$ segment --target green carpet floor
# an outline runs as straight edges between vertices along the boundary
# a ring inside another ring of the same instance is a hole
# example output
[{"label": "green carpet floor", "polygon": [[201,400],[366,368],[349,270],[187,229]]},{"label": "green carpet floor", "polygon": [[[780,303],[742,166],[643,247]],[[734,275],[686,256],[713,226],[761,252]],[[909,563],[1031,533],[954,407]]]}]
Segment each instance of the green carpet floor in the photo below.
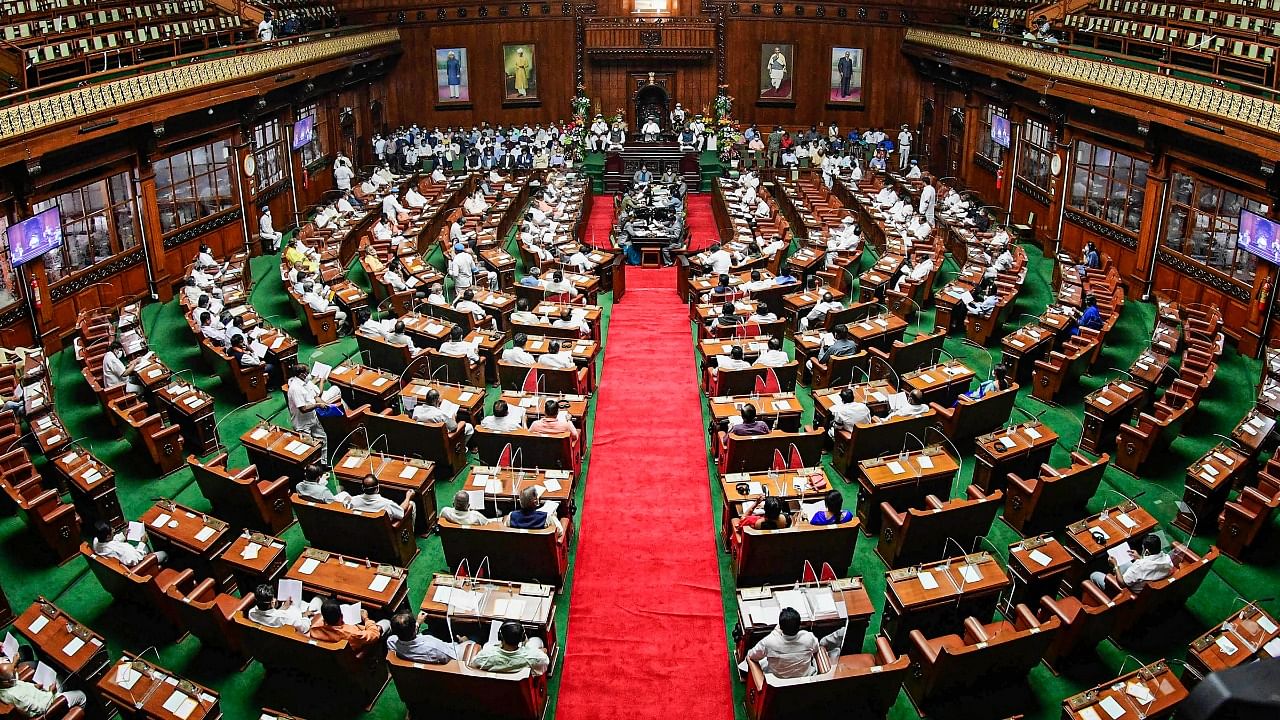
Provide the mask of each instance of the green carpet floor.
[{"label": "green carpet floor", "polygon": [[[21,515],[10,508],[0,515],[0,579],[15,612],[22,612],[38,595],[49,599],[106,638],[112,659],[127,651],[141,654],[176,673],[220,691],[222,711],[229,720],[255,720],[264,706],[312,719],[364,717],[381,720],[397,720],[405,714],[393,683],[384,691],[371,712],[335,700],[336,693],[317,693],[313,682],[283,675],[267,675],[257,662],[242,669],[239,662],[202,647],[197,638],[183,638],[156,617],[113,603],[80,557],[56,567],[38,538],[28,530]],[[126,518],[135,518],[153,504],[153,498],[165,496],[204,512],[211,508],[185,467],[165,477],[156,477],[143,453],[134,453],[128,443],[112,433],[70,350],[50,357],[58,413],[72,435],[115,470],[120,501]],[[209,375],[176,301],[146,306],[142,317],[153,348],[174,372],[189,370],[194,383],[215,397],[219,436],[228,450],[233,468],[248,464],[238,438],[263,416],[287,427],[288,419],[283,394],[277,390],[259,403],[241,409],[232,388],[223,388],[221,378]],[[261,316],[298,338],[303,334],[285,298],[275,255],[252,259],[254,286],[251,302]],[[417,540],[421,551],[409,568],[409,606],[416,608],[424,595],[432,573],[446,569],[438,536]],[[301,343],[298,358],[334,363],[355,353],[355,339],[348,337],[320,349]],[[568,620],[568,601],[577,534],[570,552],[570,569],[564,590],[557,596],[556,623],[563,644]],[[460,488],[465,470],[457,477],[436,479],[438,506],[445,507]],[[307,545],[296,522],[281,535],[288,545],[288,558],[291,563]],[[613,296],[608,292],[599,296],[603,318],[602,337],[606,337]],[[349,273],[353,280],[369,287],[357,262]],[[440,269],[445,266],[438,247],[426,259]],[[496,387],[489,387],[486,411],[500,393]],[[553,713],[559,673],[550,680]],[[595,402],[590,402],[587,427],[594,425]],[[590,441],[581,477],[585,479],[590,453]],[[581,503],[584,485],[579,479],[576,500]],[[596,378],[600,378],[604,357],[601,351]]]},{"label": "green carpet floor", "polygon": [[[1013,678],[970,702],[951,702],[936,711],[937,716],[964,718],[1004,718],[1018,713],[1037,720],[1060,718],[1062,699],[1149,661],[1161,658],[1181,660],[1190,641],[1239,607],[1238,597],[1257,599],[1270,595],[1280,581],[1280,561],[1272,554],[1241,564],[1222,556],[1183,613],[1150,621],[1141,641],[1127,639],[1123,648],[1108,640],[1099,645],[1097,656],[1054,675],[1041,663],[1023,683]],[[1183,428],[1186,435],[1175,441],[1168,452],[1160,453],[1137,479],[1111,466],[1089,506],[1093,512],[1142,492],[1139,502],[1157,518],[1169,539],[1186,542],[1188,534],[1171,526],[1187,466],[1220,440],[1213,433],[1228,433],[1253,404],[1261,363],[1229,349],[1221,358],[1216,379],[1201,402],[1199,419]],[[1060,396],[1061,406],[1054,409],[1030,397],[1029,383],[1018,391],[1017,407],[1042,417],[1062,438],[1050,459],[1054,467],[1069,464],[1069,451],[1080,437],[1083,397],[1119,373],[1108,368],[1125,369],[1148,344],[1154,320],[1154,305],[1130,301],[1125,306],[1094,371]],[[1026,246],[1030,264],[1027,280],[1017,300],[1012,324],[1025,324],[1052,301],[1052,261],[1043,257],[1037,247]],[[876,608],[863,648],[872,651],[884,604],[885,566],[874,550],[877,538],[859,537],[851,574],[861,576]],[[1001,355],[998,347],[989,351],[964,342],[963,334],[954,334],[944,343],[947,353],[962,359],[982,377]],[[722,550],[720,566],[727,641],[732,646],[732,631],[738,617],[730,556]],[[1008,546],[1020,538],[998,519],[986,537],[1007,566]],[[847,509],[856,506],[857,484],[844,484],[825,454],[824,461],[833,484],[845,496]],[[961,498],[973,472],[973,452],[968,449],[950,495]],[[1190,543],[1197,552],[1204,552],[1217,536],[1212,520],[1204,519],[1204,529]],[[918,715],[903,691],[889,715],[895,720],[907,720]],[[708,459],[714,508],[718,518],[722,505],[715,463]],[[725,669],[735,675],[736,718],[746,718],[743,703],[744,685],[738,681],[736,669]],[[813,403],[809,389],[801,386],[797,394],[805,408],[804,422],[812,422]],[[930,308],[908,333],[932,327],[934,311]],[[956,273],[951,260],[943,265],[939,286]],[[1275,614],[1280,607],[1271,600],[1262,604]],[[702,412],[709,420],[709,408],[704,395]],[[1013,421],[1025,419],[1015,410]],[[874,262],[867,256],[864,268]]]}]

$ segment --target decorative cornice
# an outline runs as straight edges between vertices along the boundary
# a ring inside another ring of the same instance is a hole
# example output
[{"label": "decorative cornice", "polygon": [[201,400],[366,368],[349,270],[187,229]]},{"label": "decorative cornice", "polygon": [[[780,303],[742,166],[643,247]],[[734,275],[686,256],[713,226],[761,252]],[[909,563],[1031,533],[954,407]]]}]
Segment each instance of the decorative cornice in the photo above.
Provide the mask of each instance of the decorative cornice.
[{"label": "decorative cornice", "polygon": [[1051,199],[1044,191],[1020,176],[1015,179],[1015,187],[1025,195],[1047,207],[1051,204]]},{"label": "decorative cornice", "polygon": [[266,203],[282,194],[288,187],[288,182],[281,180],[258,194],[254,198],[255,205]]},{"label": "decorative cornice", "polygon": [[586,54],[591,57],[600,57],[610,59],[645,58],[668,59],[711,58],[715,52],[710,48],[644,48],[590,48],[586,50]]},{"label": "decorative cornice", "polygon": [[189,93],[227,83],[280,72],[287,69],[337,57],[352,56],[375,47],[400,41],[399,30],[393,28],[374,30],[316,40],[299,41],[286,46],[212,59],[116,80],[78,87],[70,91],[39,98],[0,109],[0,142],[100,114],[118,111],[128,106]]},{"label": "decorative cornice", "polygon": [[204,221],[187,227],[176,233],[165,238],[162,244],[166,250],[172,249],[188,242],[216,229],[239,220],[242,213],[241,208],[237,207],[229,211],[218,214]]},{"label": "decorative cornice", "polygon": [[0,327],[9,327],[26,318],[27,314],[24,310],[24,303],[15,301],[10,309],[0,313]]},{"label": "decorative cornice", "polygon": [[56,283],[50,287],[50,294],[53,300],[57,301],[76,293],[92,285],[103,282],[114,275],[128,268],[143,262],[144,254],[140,246],[136,246],[126,253],[117,256],[109,262],[98,265],[74,275],[69,279]]},{"label": "decorative cornice", "polygon": [[1242,302],[1248,302],[1250,297],[1250,289],[1240,283],[1236,282],[1198,262],[1189,261],[1179,254],[1169,251],[1162,247],[1158,249],[1156,257],[1157,261],[1172,268],[1198,282],[1208,285],[1216,290],[1225,293]]},{"label": "decorative cornice", "polygon": [[1068,208],[1064,212],[1065,219],[1098,235],[1132,250],[1137,248],[1138,242],[1136,237],[1115,227],[1073,209]]},{"label": "decorative cornice", "polygon": [[1105,88],[1147,101],[1158,101],[1191,113],[1257,129],[1280,135],[1280,103],[1209,85],[1129,67],[1075,57],[1066,54],[1039,51],[1016,44],[999,42],[963,35],[908,27],[904,42],[994,62],[1057,80]]}]

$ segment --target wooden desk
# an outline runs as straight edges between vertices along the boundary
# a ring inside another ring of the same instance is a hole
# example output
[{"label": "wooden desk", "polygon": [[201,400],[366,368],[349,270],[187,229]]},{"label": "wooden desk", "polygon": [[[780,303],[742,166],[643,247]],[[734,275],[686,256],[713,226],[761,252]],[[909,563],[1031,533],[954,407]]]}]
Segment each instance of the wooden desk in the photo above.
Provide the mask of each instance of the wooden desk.
[{"label": "wooden desk", "polygon": [[263,328],[267,331],[257,339],[268,348],[266,359],[281,368],[287,368],[297,361],[298,344],[296,339],[284,332],[274,328]]},{"label": "wooden desk", "polygon": [[272,479],[285,476],[290,478],[291,484],[295,484],[303,479],[304,471],[307,465],[321,461],[321,445],[311,436],[266,423],[260,423],[240,436],[240,440],[246,452],[249,462],[257,466],[259,477]]},{"label": "wooden desk", "polygon": [[878,536],[881,520],[881,502],[888,502],[898,511],[924,507],[924,497],[932,494],[941,499],[949,498],[952,482],[961,465],[950,454],[937,445],[900,455],[858,461],[856,478],[859,485],[857,512],[864,533],[871,537]]},{"label": "wooden desk", "polygon": [[1038,606],[1040,598],[1046,595],[1055,598],[1062,582],[1075,567],[1076,559],[1058,540],[1047,534],[1041,536],[1029,538],[1010,545],[1009,552],[1008,569],[1014,581],[1012,603],[1026,603],[1029,607]]},{"label": "wooden desk", "polygon": [[[140,720],[217,720],[222,717],[218,694],[214,691],[179,677],[126,651],[97,681],[96,686],[103,701],[126,718],[136,718]],[[190,710],[181,714],[167,709],[166,705],[181,711]]]},{"label": "wooden desk", "polygon": [[892,314],[887,314],[867,318],[860,322],[847,324],[850,334],[857,342],[859,349],[864,349],[868,347],[875,347],[886,350],[890,349],[895,341],[901,340],[904,336],[908,323],[899,316]]},{"label": "wooden desk", "polygon": [[975,373],[961,361],[953,359],[937,365],[902,374],[900,379],[907,387],[920,391],[926,404],[935,402],[944,407],[950,407],[960,394],[967,391]]},{"label": "wooden desk", "polygon": [[73,446],[65,452],[51,458],[47,467],[52,468],[60,484],[69,487],[73,502],[82,519],[82,527],[91,527],[98,520],[106,521],[114,530],[122,530],[127,525],[120,506],[113,469],[95,458],[91,453],[79,446]]},{"label": "wooden desk", "polygon": [[373,412],[377,412],[390,407],[399,390],[399,377],[394,373],[357,364],[349,364],[344,362],[332,368],[328,378],[329,382],[338,387],[346,404],[352,408],[368,404]]},{"label": "wooden desk", "polygon": [[742,347],[744,354],[744,359],[752,363],[761,353],[768,349],[768,336],[754,336],[747,338],[706,338],[699,340],[698,347],[703,359],[709,359],[719,355],[729,355],[735,346]]},{"label": "wooden desk", "polygon": [[1002,361],[1008,365],[1010,379],[1020,383],[1031,377],[1035,361],[1041,359],[1054,347],[1055,334],[1037,323],[1030,323],[1004,336],[1001,341],[1002,351]]},{"label": "wooden desk", "polygon": [[1254,458],[1259,453],[1275,428],[1276,420],[1253,409],[1237,425],[1231,434],[1232,438]]},{"label": "wooden desk", "polygon": [[484,494],[484,505],[478,507],[473,504],[472,509],[481,511],[492,518],[502,517],[514,509],[521,489],[540,486],[540,499],[558,502],[557,516],[569,517],[574,490],[574,478],[571,472],[564,470],[532,468],[518,468],[483,466],[470,466],[461,489]]},{"label": "wooden desk", "polygon": [[1008,473],[1015,473],[1022,477],[1036,477],[1039,473],[1039,466],[1048,461],[1053,447],[1058,437],[1057,433],[1040,421],[1033,421],[1007,427],[1000,431],[978,438],[975,444],[975,455],[976,461],[972,483],[977,485],[986,493],[1006,489]]},{"label": "wooden desk", "polygon": [[81,624],[52,603],[40,597],[14,623],[13,630],[26,639],[34,648],[38,658],[56,670],[62,681],[73,675],[86,685],[92,684],[106,668],[109,660],[104,638],[89,628]]},{"label": "wooden desk", "polygon": [[790,470],[761,471],[746,473],[728,473],[720,476],[721,495],[723,499],[721,519],[721,536],[727,547],[730,542],[734,531],[733,519],[740,514],[734,510],[754,498],[760,498],[766,495],[778,497],[784,500],[819,501],[831,490],[830,480],[822,466]]},{"label": "wooden desk", "polygon": [[233,579],[242,596],[248,592],[253,592],[257,585],[264,583],[274,586],[284,569],[287,549],[285,541],[273,536],[246,530],[232,539],[229,545],[214,558],[214,566]]},{"label": "wooden desk", "polygon": [[847,626],[841,653],[860,653],[874,607],[860,576],[826,582],[796,583],[740,588],[736,591],[738,617],[735,649],[737,662],[744,660],[748,651],[776,627],[778,613],[784,607],[793,607],[799,611],[806,628],[820,638]]},{"label": "wooden desk", "polygon": [[1154,352],[1148,348],[1135,360],[1128,371],[1134,382],[1153,392],[1160,384],[1160,380],[1168,365],[1168,357]]},{"label": "wooden desk", "polygon": [[415,532],[421,536],[428,535],[435,524],[437,515],[437,504],[434,491],[435,477],[435,465],[431,461],[370,452],[366,450],[351,448],[334,464],[334,475],[342,489],[353,495],[359,494],[364,476],[372,475],[378,479],[380,486],[393,492],[407,493],[415,506]]},{"label": "wooden desk", "polygon": [[566,348],[570,349],[576,364],[590,368],[594,371],[594,365],[601,349],[600,344],[590,339],[584,339],[572,340],[531,335],[527,337],[523,349],[536,356],[550,352],[550,342],[558,341],[562,349]]},{"label": "wooden desk", "polygon": [[[353,558],[308,547],[287,570],[285,578],[301,581],[305,589],[311,593],[334,597],[346,603],[359,602],[371,615],[388,618],[405,605],[408,591],[407,572],[402,568],[374,563],[366,559]],[[379,585],[385,583],[381,590],[374,590],[375,583]]]},{"label": "wooden desk", "polygon": [[[1127,542],[1133,550],[1139,548],[1129,541],[1143,537],[1157,526],[1157,521],[1142,507],[1132,501],[1127,500],[1117,505],[1106,508],[1097,514],[1068,526],[1064,544],[1078,562],[1079,567],[1073,570],[1067,580],[1073,584],[1090,571],[1096,569],[1111,569],[1102,566],[1102,562],[1110,548]],[[1098,530],[1104,537],[1100,543],[1092,534]]]},{"label": "wooden desk", "polygon": [[[1188,696],[1188,691],[1170,669],[1165,661],[1161,660],[1126,674],[1081,693],[1067,698],[1062,703],[1062,720],[1147,720],[1169,716],[1178,704]],[[1129,687],[1144,687],[1152,699],[1144,704],[1128,692]]]},{"label": "wooden desk", "polygon": [[415,347],[422,348],[439,348],[449,337],[455,324],[447,320],[437,318],[414,311],[399,318],[404,322],[406,334],[414,341]]},{"label": "wooden desk", "polygon": [[72,439],[56,412],[51,411],[41,416],[31,427],[31,431],[34,435],[41,453],[48,457],[65,449],[71,444]]},{"label": "wooden desk", "polygon": [[1099,455],[1111,446],[1118,434],[1120,425],[1127,422],[1135,410],[1144,406],[1148,395],[1147,389],[1136,383],[1132,384],[1119,380],[1114,380],[1085,397],[1085,410],[1080,448],[1092,454]]},{"label": "wooden desk", "polygon": [[877,380],[868,382],[815,390],[811,391],[814,404],[814,424],[829,427],[832,409],[840,399],[840,394],[845,388],[853,389],[853,401],[865,403],[873,416],[882,417],[888,413],[888,397],[897,391],[888,380]]},{"label": "wooden desk", "polygon": [[211,395],[193,386],[180,382],[171,382],[154,389],[154,395],[170,421],[180,427],[187,451],[197,456],[203,456],[214,452],[220,444],[215,429],[214,401]]},{"label": "wooden desk", "polygon": [[502,623],[510,620],[519,622],[529,635],[542,638],[554,670],[559,647],[555,623],[555,588],[549,585],[484,579],[480,580],[464,579],[445,573],[434,573],[420,607],[427,617],[427,624],[437,637],[448,638],[450,629],[456,634],[478,633],[487,638],[492,622]]},{"label": "wooden desk", "polygon": [[[500,398],[510,406],[523,408],[527,421],[531,422],[542,417],[546,400],[554,400],[561,404],[561,410],[566,410],[575,424],[582,429],[588,407],[588,401],[585,396],[573,394],[547,394],[529,393],[524,391],[504,390]],[[564,408],[563,403],[568,403],[568,407]]]},{"label": "wooden desk", "polygon": [[1191,534],[1201,531],[1216,532],[1218,519],[1224,507],[1232,488],[1240,484],[1251,468],[1251,458],[1224,443],[1219,443],[1186,469],[1183,498],[1187,510],[1180,509],[1172,524]]},{"label": "wooden desk", "polygon": [[803,407],[793,392],[783,392],[761,395],[719,396],[709,398],[712,420],[712,434],[721,429],[727,429],[727,424],[731,418],[740,417],[743,408],[748,404],[754,405],[757,411],[757,419],[769,422],[774,429],[795,432],[799,431]]},{"label": "wooden desk", "polygon": [[[918,629],[929,638],[961,631],[966,618],[972,616],[985,623],[991,621],[1000,594],[1011,584],[1005,571],[989,553],[981,552],[966,556],[960,556],[918,566],[886,572],[886,603],[880,632],[901,652],[908,647],[910,631]],[[972,573],[966,579],[964,572]]]},{"label": "wooden desk", "polygon": [[447,400],[459,406],[458,420],[466,419],[477,426],[484,415],[485,389],[472,386],[439,382],[438,380],[414,379],[403,386],[399,392],[403,407],[407,398],[412,403],[420,402],[433,389],[437,391],[443,400]]},{"label": "wooden desk", "polygon": [[[230,529],[226,522],[169,500],[159,500],[144,512],[137,521],[143,523],[153,548],[168,550],[170,555],[179,554],[195,561],[196,565],[202,568],[212,569],[214,558],[223,552],[232,540]],[[230,578],[224,576],[215,578],[225,587]]]},{"label": "wooden desk", "polygon": [[154,359],[149,362],[142,364],[136,368],[136,373],[146,391],[153,392],[170,381],[172,373],[163,362]]},{"label": "wooden desk", "polygon": [[[1280,657],[1280,624],[1263,608],[1250,603],[1234,613],[1220,624],[1191,643],[1186,658],[1190,681],[1203,680],[1208,674],[1239,666],[1257,659]],[[1270,649],[1264,647],[1269,643],[1274,643]]]}]

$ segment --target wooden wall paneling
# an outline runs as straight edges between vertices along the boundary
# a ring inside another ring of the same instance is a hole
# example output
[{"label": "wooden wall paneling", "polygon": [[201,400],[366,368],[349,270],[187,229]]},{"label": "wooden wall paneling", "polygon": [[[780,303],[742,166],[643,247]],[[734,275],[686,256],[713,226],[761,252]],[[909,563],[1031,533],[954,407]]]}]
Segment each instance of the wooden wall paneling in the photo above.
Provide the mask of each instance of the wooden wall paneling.
[{"label": "wooden wall paneling", "polygon": [[616,110],[623,109],[629,127],[634,125],[633,89],[630,84],[630,75],[634,72],[660,71],[674,73],[674,86],[671,92],[672,107],[678,101],[687,112],[698,113],[710,106],[716,94],[715,69],[714,61],[668,61],[656,60],[649,62],[639,60],[617,61],[588,60],[586,71],[586,83],[587,93],[607,117],[611,117]]}]

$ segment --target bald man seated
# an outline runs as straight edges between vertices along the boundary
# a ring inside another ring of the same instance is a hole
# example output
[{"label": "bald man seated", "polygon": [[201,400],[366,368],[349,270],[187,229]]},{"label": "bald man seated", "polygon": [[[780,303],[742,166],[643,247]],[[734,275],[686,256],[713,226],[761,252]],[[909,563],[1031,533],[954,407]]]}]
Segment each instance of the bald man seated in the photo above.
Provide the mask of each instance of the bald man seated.
[{"label": "bald man seated", "polygon": [[87,699],[85,693],[75,690],[59,691],[56,681],[53,686],[45,687],[18,678],[18,666],[8,659],[0,659],[0,701],[12,706],[21,716],[33,718],[38,717],[51,709],[60,698],[64,699],[69,707],[84,706]]}]

